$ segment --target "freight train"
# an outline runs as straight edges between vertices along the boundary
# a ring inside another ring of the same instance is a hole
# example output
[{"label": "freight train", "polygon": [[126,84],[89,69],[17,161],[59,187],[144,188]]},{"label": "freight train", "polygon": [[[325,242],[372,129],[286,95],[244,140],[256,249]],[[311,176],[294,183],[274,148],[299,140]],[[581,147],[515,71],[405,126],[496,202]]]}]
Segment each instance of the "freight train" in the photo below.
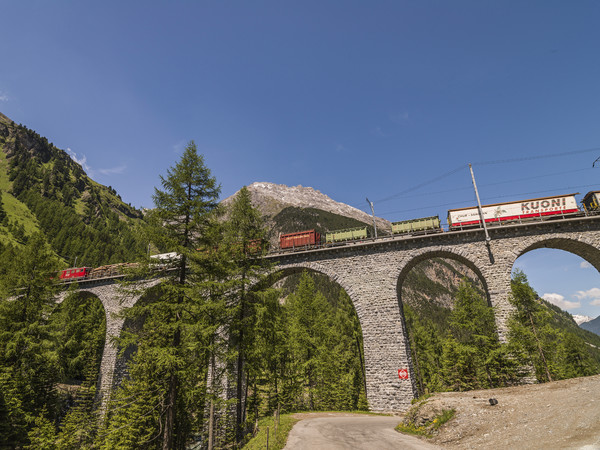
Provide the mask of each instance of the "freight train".
[{"label": "freight train", "polygon": [[108,278],[121,275],[128,269],[138,267],[138,264],[134,263],[117,263],[119,264],[106,265],[95,268],[87,267],[70,268],[62,270],[59,274],[59,279],[66,282],[71,281],[89,280],[93,279]]},{"label": "freight train", "polygon": [[[489,226],[500,225],[538,220],[566,218],[587,214],[600,214],[600,191],[589,191],[582,200],[582,210],[578,207],[575,197],[578,193],[484,205],[481,208],[484,221]],[[328,231],[322,234],[315,229],[283,234],[279,235],[279,251],[298,251],[358,242],[373,239],[372,228],[366,225],[365,226],[333,231]],[[135,267],[136,263],[121,263],[94,268],[84,267],[66,269],[60,272],[59,278],[63,281],[94,279],[114,276],[122,274],[125,268]],[[392,236],[414,236],[424,234],[444,232],[438,215],[392,223]],[[475,206],[448,210],[448,232],[481,227],[481,218],[479,208]],[[179,258],[176,252],[150,256],[157,268],[163,268]],[[265,240],[252,240],[245,251],[251,256],[258,256],[269,249]]]},{"label": "freight train", "polygon": [[[129,270],[138,268],[140,264],[134,263],[116,263],[118,264],[105,265],[94,268],[88,267],[84,267],[68,268],[60,271],[58,275],[60,280],[65,282],[109,278],[122,275]],[[152,266],[156,269],[160,270],[169,267],[175,261],[179,260],[179,255],[173,252],[150,256]]]},{"label": "freight train", "polygon": [[[500,225],[538,220],[565,218],[586,214],[600,213],[600,191],[591,191],[586,194],[582,200],[583,210],[578,207],[575,197],[578,193],[569,194],[510,202],[482,205],[481,209],[484,221],[489,226]],[[280,235],[279,245],[281,251],[301,250],[361,241],[372,238],[369,226],[326,232],[324,241],[316,229]],[[413,236],[423,234],[444,232],[438,216],[428,217],[397,222],[392,223],[392,235],[408,235]],[[481,219],[479,208],[475,206],[448,210],[448,232],[481,227]]]}]

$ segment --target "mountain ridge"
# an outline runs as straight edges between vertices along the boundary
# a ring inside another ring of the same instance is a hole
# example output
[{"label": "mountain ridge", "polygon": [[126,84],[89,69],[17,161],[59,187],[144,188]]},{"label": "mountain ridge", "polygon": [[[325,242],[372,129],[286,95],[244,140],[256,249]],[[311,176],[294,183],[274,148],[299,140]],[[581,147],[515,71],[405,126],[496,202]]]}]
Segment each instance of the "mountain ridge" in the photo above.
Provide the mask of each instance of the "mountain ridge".
[{"label": "mountain ridge", "polygon": [[[250,184],[247,188],[251,195],[252,204],[266,217],[274,217],[287,207],[308,208],[318,209],[342,216],[354,219],[372,227],[373,221],[372,216],[356,208],[334,200],[313,187],[295,186],[290,186],[263,181]],[[376,228],[391,232],[391,223],[383,218],[375,217]],[[239,191],[221,201],[225,205],[229,204]]]},{"label": "mountain ridge", "polygon": [[66,262],[76,259],[83,265],[98,265],[134,259],[143,254],[146,247],[141,241],[141,233],[136,229],[143,217],[142,213],[130,205],[124,203],[116,191],[91,179],[77,162],[66,152],[58,148],[44,137],[0,113],[0,209],[5,212],[0,228],[0,245],[21,245],[26,243],[29,236],[37,232],[43,233],[57,255]]}]

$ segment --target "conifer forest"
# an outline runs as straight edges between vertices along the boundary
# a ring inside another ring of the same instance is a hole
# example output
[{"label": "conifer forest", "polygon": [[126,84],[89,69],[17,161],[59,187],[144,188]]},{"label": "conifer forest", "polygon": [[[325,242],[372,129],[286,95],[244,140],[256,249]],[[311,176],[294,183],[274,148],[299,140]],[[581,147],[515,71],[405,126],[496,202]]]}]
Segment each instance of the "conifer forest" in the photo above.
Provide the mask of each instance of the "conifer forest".
[{"label": "conifer forest", "polygon": [[[347,292],[324,276],[303,272],[275,282],[270,276],[274,269],[259,254],[267,251],[267,229],[246,188],[241,189],[231,205],[219,205],[220,186],[191,141],[178,162],[166,171],[154,193],[154,207],[143,216],[127,209],[129,223],[122,221],[114,210],[101,215],[101,196],[113,198],[117,194],[97,187],[83,189],[84,175],[67,160],[48,166],[16,155],[10,162],[12,193],[37,214],[40,230],[13,230],[14,239],[1,245],[0,271],[0,449],[134,449],[241,448],[253,436],[258,419],[276,414],[301,411],[368,411],[361,326]],[[465,279],[453,294],[453,307],[445,310],[402,304],[418,395],[440,391],[480,389],[518,384],[527,376],[542,382],[599,373],[600,351],[583,342],[594,338],[569,325],[563,313],[540,300],[521,271],[514,273],[512,288],[515,312],[509,324],[508,343],[499,341],[493,312],[481,290]],[[98,299],[71,288],[60,305],[54,301],[61,287],[55,275],[71,255],[84,254],[90,263],[137,262],[121,286],[123,292],[140,288],[133,280],[154,274],[146,242],[155,253],[172,252],[179,254],[167,276],[158,284],[142,292],[141,300],[124,312],[125,326],[117,341],[126,373],[112,392],[105,410],[100,411],[96,402],[98,377],[106,330],[104,309]],[[70,230],[88,239],[74,240],[69,233],[55,233],[57,216],[70,223]],[[80,205],[78,213],[68,205]],[[17,155],[19,144],[11,141]],[[86,201],[78,204],[85,190]]]}]

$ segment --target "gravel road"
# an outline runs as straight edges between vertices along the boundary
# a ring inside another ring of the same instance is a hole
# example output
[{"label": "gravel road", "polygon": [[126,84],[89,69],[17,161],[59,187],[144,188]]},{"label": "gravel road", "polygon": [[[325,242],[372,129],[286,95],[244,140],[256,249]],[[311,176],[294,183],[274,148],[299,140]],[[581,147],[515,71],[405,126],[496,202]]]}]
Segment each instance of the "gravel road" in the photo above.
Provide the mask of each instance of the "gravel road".
[{"label": "gravel road", "polygon": [[[600,450],[600,375],[541,384],[518,386],[499,389],[462,392],[439,393],[427,400],[428,410],[456,409],[456,416],[443,427],[434,439],[418,438],[397,433],[394,428],[402,419],[397,416],[380,416],[348,414],[318,413],[296,415],[302,420],[295,425],[289,436],[285,450],[322,449],[422,449],[439,448],[464,449],[571,449]],[[491,407],[489,398],[495,398],[499,403]]]},{"label": "gravel road", "polygon": [[422,450],[439,448],[412,436],[403,435],[395,431],[394,427],[400,422],[401,418],[397,416],[383,416],[352,414],[328,413],[307,413],[294,415],[302,420],[295,425],[289,435],[285,450],[344,450],[348,449],[377,450],[407,449]]}]

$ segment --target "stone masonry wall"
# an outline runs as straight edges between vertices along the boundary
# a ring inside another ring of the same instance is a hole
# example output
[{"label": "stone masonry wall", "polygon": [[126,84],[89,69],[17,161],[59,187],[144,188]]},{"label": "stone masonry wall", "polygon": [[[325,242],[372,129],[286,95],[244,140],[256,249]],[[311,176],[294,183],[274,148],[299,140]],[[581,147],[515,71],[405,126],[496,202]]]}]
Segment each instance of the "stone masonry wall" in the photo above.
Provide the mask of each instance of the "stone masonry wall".
[{"label": "stone masonry wall", "polygon": [[[436,257],[453,258],[467,265],[481,278],[490,303],[494,307],[500,338],[506,340],[508,319],[511,313],[510,295],[511,271],[518,257],[536,248],[553,248],[565,250],[581,256],[600,271],[600,216],[593,216],[574,219],[495,227],[488,229],[492,240],[486,245],[482,229],[413,237],[396,237],[325,249],[266,256],[277,265],[275,270],[281,276],[303,269],[313,270],[327,275],[344,288],[352,300],[362,327],[367,380],[367,399],[371,410],[382,412],[400,412],[407,409],[416,393],[416,389],[401,304],[402,284],[406,275],[414,265],[425,259]],[[106,410],[114,380],[118,351],[113,340],[121,331],[124,322],[116,315],[125,307],[133,305],[139,300],[139,296],[124,296],[114,284],[80,287],[101,299],[106,312],[107,332],[98,386],[102,414]],[[408,370],[409,376],[407,380],[400,379],[397,372],[402,369]]]},{"label": "stone masonry wall", "polygon": [[[401,307],[401,290],[403,281],[412,267],[422,260],[437,257],[452,258],[470,267],[481,279],[490,303],[494,308],[500,339],[506,342],[508,329],[507,324],[513,308],[510,302],[512,269],[517,258],[529,251],[539,248],[561,249],[579,255],[600,270],[600,217],[586,217],[574,219],[495,227],[489,229],[491,240],[487,245],[482,229],[404,238],[398,237],[328,249],[301,252],[268,257],[282,273],[303,268],[324,273],[338,283],[346,290],[353,302],[362,327],[367,377],[367,398],[372,411],[403,411],[407,409],[416,392],[412,365]],[[409,380],[399,380],[398,369],[409,369]]]}]

